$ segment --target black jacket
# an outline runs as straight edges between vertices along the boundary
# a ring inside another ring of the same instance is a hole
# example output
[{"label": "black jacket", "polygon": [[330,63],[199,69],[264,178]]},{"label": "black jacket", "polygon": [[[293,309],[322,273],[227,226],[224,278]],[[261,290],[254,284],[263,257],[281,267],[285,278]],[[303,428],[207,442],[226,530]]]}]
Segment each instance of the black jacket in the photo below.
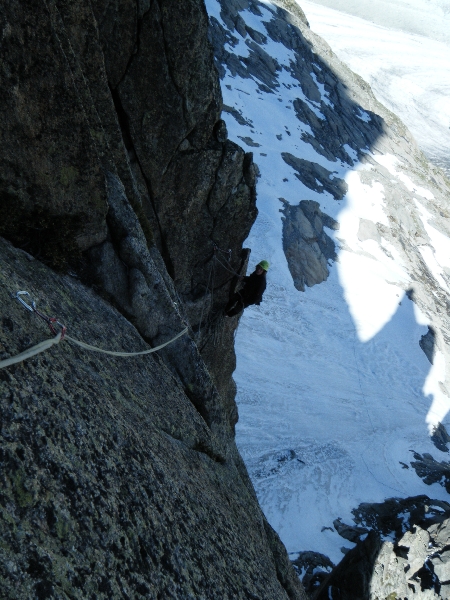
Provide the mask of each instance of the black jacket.
[{"label": "black jacket", "polygon": [[244,301],[246,306],[254,304],[259,305],[262,299],[263,294],[266,288],[266,274],[265,272],[258,276],[255,271],[249,276],[244,277],[244,286],[240,293]]}]

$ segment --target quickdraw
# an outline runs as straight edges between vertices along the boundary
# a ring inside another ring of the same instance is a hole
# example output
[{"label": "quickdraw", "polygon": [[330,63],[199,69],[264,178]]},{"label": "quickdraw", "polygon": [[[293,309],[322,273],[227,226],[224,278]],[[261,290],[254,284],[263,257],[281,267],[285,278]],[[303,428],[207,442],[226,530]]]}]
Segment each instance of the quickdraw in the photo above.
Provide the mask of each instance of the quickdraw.
[{"label": "quickdraw", "polygon": [[31,306],[25,302],[25,300],[20,296],[28,296],[31,298],[30,294],[26,291],[18,291],[14,297],[29,311],[36,314],[39,317],[47,324],[52,334],[55,336],[59,333],[55,328],[54,325],[58,325],[61,329],[61,341],[63,340],[67,330],[67,328],[54,317],[49,317],[38,310],[34,301],[31,302]]}]

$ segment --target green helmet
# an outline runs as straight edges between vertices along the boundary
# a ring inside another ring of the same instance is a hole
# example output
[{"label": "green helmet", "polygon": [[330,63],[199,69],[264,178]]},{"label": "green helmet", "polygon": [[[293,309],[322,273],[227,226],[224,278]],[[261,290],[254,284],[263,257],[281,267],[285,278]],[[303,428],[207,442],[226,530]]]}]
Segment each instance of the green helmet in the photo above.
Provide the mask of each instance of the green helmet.
[{"label": "green helmet", "polygon": [[270,266],[268,261],[264,260],[257,264],[265,271],[267,272]]}]

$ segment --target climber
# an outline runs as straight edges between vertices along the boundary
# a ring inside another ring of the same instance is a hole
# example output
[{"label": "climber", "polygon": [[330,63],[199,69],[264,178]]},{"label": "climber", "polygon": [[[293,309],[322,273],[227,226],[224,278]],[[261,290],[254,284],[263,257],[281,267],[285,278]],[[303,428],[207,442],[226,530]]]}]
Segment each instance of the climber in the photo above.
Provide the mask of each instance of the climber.
[{"label": "climber", "polygon": [[263,294],[266,288],[266,274],[269,268],[269,262],[263,259],[256,267],[254,272],[249,276],[243,277],[244,285],[242,289],[237,292],[235,292],[225,308],[224,313],[227,317],[233,317],[249,306],[254,304],[259,305],[262,299]]}]

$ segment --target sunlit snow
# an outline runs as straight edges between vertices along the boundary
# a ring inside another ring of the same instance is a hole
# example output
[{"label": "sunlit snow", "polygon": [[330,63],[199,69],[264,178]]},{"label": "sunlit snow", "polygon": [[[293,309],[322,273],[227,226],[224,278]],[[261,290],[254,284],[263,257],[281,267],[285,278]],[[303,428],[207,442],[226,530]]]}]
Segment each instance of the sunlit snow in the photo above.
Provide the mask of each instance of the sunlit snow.
[{"label": "sunlit snow", "polygon": [[373,155],[373,158],[381,165],[388,169],[387,170],[404,184],[407,189],[425,198],[430,200],[434,198],[433,194],[428,190],[412,182],[412,180],[403,172],[399,168],[401,165],[401,161],[392,155],[388,154],[384,155]]},{"label": "sunlit snow", "polygon": [[430,260],[430,268],[432,264],[437,277],[439,277],[444,288],[450,291],[446,283],[443,279],[443,272],[450,274],[450,239],[435,228],[432,224],[432,216],[422,204],[416,199],[416,205],[421,216],[426,231],[430,238],[431,245],[430,250],[433,256]]}]

